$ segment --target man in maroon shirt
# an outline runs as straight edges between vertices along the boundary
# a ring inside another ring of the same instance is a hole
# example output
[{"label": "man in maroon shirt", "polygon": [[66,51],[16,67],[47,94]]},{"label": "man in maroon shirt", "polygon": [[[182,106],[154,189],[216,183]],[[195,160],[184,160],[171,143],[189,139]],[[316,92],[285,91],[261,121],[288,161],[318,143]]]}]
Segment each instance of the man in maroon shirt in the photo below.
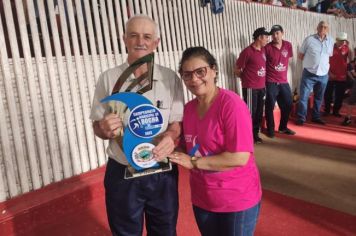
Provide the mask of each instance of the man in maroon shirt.
[{"label": "man in maroon shirt", "polygon": [[266,58],[267,58],[266,67],[266,91],[265,114],[267,126],[267,136],[271,138],[275,137],[275,127],[273,111],[275,106],[276,101],[277,101],[281,114],[278,132],[284,134],[293,135],[296,133],[289,129],[287,125],[292,106],[292,93],[287,78],[288,66],[289,60],[293,55],[292,44],[289,42],[282,39],[284,34],[283,29],[280,25],[275,25],[271,27],[272,41],[265,46]]},{"label": "man in maroon shirt", "polygon": [[240,54],[235,64],[235,74],[241,78],[242,85],[243,91],[243,97],[249,108],[251,113],[253,124],[253,134],[255,143],[262,143],[262,139],[259,137],[259,133],[262,120],[264,103],[265,89],[266,63],[266,57],[265,52],[263,47],[268,43],[270,33],[263,27],[254,30],[253,37],[254,42],[243,50]]},{"label": "man in maroon shirt", "polygon": [[347,75],[347,66],[348,60],[351,56],[350,51],[348,44],[347,37],[347,33],[342,32],[337,35],[336,39],[336,43],[334,44],[333,55],[330,59],[329,81],[328,82],[324,96],[324,116],[329,115],[331,110],[331,104],[333,101],[333,94],[334,96],[334,101],[333,110],[332,114],[337,117],[341,117],[341,114],[339,112],[342,106],[344,96],[347,86],[347,81],[346,83]]}]

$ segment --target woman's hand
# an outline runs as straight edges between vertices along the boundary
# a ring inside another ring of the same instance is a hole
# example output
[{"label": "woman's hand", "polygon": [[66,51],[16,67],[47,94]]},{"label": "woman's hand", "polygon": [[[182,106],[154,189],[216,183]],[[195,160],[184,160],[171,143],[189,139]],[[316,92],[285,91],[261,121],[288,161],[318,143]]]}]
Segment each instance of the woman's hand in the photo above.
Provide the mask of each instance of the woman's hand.
[{"label": "woman's hand", "polygon": [[191,162],[191,157],[188,155],[184,153],[180,152],[174,152],[169,155],[168,156],[170,161],[174,163],[178,164],[188,169],[193,169],[194,167]]}]

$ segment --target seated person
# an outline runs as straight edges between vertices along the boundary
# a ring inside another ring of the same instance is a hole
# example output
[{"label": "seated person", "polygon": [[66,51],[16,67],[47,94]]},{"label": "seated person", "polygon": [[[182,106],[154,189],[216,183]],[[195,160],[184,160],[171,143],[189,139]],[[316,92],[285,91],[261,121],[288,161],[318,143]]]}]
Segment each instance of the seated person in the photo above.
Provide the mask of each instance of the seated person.
[{"label": "seated person", "polygon": [[344,3],[344,7],[347,13],[348,15],[349,13],[349,17],[356,17],[356,4],[355,0],[348,0]]},{"label": "seated person", "polygon": [[297,0],[280,0],[282,4],[282,6],[292,8],[297,8]]},{"label": "seated person", "polygon": [[342,2],[343,1],[337,0],[332,0],[332,1],[327,11],[328,14],[332,14],[336,16],[348,17],[348,15],[344,6]]},{"label": "seated person", "polygon": [[270,5],[278,6],[282,6],[282,3],[278,0],[263,0],[262,3]]},{"label": "seated person", "polygon": [[309,11],[308,10],[307,4],[308,6],[307,0],[297,0],[296,2],[297,8],[305,11]]},{"label": "seated person", "polygon": [[342,123],[343,126],[347,126],[351,124],[352,122],[351,115],[352,117],[352,106],[355,106],[356,104],[356,81],[355,62],[355,58],[353,61],[354,66],[352,70],[350,71],[352,75],[354,80],[353,85],[350,91],[350,95],[346,100],[346,105],[347,113],[343,122]]},{"label": "seated person", "polygon": [[354,58],[349,64],[348,62],[347,69],[347,73],[346,86],[345,97],[346,97],[350,96],[351,92],[351,88],[352,88],[354,83],[356,83],[356,58]]},{"label": "seated person", "polygon": [[309,10],[314,12],[318,12],[317,8],[318,8],[319,4],[320,6],[320,13],[327,13],[327,10],[331,4],[331,0],[326,0],[319,2],[317,1],[315,5],[315,3],[309,7]]}]

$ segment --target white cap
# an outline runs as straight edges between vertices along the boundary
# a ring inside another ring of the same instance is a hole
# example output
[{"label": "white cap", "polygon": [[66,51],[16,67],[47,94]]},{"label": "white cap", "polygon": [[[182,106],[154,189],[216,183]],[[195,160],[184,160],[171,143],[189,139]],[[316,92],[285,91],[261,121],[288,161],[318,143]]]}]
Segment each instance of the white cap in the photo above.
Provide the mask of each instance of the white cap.
[{"label": "white cap", "polygon": [[347,33],[343,32],[339,32],[336,37],[336,40],[347,40]]}]

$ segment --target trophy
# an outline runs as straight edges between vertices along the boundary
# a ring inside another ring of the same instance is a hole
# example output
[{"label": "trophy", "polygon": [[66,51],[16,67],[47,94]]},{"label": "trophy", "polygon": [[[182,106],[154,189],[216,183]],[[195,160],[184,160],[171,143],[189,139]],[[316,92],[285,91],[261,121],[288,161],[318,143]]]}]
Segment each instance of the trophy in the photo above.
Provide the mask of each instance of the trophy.
[{"label": "trophy", "polygon": [[[125,113],[129,112],[127,126],[121,131],[119,137],[115,139],[123,149],[124,153],[129,164],[125,171],[125,179],[138,177],[171,170],[172,166],[168,159],[163,162],[157,162],[154,158],[152,151],[155,146],[153,143],[154,139],[160,132],[163,126],[163,117],[159,109],[153,105],[149,99],[140,95],[152,89],[153,77],[154,53],[145,56],[132,63],[120,76],[115,84],[111,95],[100,101],[103,103],[109,102],[110,112],[116,113],[123,118]],[[120,91],[124,83],[133,72],[139,67],[146,63],[149,70],[137,78],[122,92]],[[140,87],[135,93],[130,91],[138,86]]]}]

